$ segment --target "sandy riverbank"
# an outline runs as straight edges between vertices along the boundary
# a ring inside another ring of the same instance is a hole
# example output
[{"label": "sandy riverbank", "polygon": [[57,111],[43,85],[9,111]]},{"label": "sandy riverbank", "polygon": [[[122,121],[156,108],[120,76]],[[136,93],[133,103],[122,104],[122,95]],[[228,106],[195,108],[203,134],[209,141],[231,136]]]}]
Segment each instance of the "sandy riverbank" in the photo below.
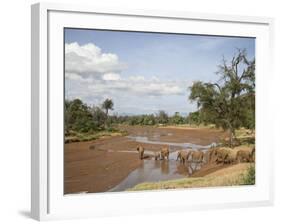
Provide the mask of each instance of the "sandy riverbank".
[{"label": "sandy riverbank", "polygon": [[[65,174],[65,193],[94,192],[105,192],[115,186],[127,177],[131,172],[139,167],[143,164],[143,161],[139,160],[136,152],[136,148],[139,144],[139,143],[124,136],[115,136],[92,141],[71,143],[65,144],[65,149],[64,154],[65,164],[64,168]],[[133,136],[146,136],[150,139],[157,137],[159,141],[170,142],[189,142],[195,144],[207,145],[217,141],[221,138],[226,136],[226,134],[220,130],[204,128],[192,129],[182,129],[170,127],[163,128],[147,127],[139,127],[127,126],[123,129]],[[152,144],[142,143],[144,148],[151,151],[157,151],[164,145],[158,144]]]}]

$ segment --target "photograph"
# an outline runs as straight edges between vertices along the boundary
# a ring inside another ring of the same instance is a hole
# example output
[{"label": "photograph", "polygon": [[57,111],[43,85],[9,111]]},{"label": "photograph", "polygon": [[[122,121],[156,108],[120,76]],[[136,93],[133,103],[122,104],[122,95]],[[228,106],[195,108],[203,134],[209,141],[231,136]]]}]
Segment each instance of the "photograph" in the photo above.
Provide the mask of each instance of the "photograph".
[{"label": "photograph", "polygon": [[64,163],[64,194],[77,194],[148,191],[165,191],[175,189],[182,189],[216,187],[255,185],[255,69],[256,37],[206,35],[187,33],[176,33],[91,29],[64,27],[64,110]]}]

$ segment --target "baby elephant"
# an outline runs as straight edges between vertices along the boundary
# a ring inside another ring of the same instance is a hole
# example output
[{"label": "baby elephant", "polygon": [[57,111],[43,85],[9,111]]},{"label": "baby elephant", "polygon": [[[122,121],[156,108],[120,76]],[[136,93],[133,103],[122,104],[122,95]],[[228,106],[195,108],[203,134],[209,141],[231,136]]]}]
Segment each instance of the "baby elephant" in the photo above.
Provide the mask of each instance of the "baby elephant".
[{"label": "baby elephant", "polygon": [[144,157],[144,148],[142,146],[139,146],[138,145],[137,150],[139,154],[139,158],[141,161]]},{"label": "baby elephant", "polygon": [[185,161],[187,161],[189,154],[189,152],[182,150],[180,151],[179,151],[177,155],[177,159],[175,160],[178,160],[179,158],[180,162],[181,163],[185,164]]},{"label": "baby elephant", "polygon": [[162,148],[160,152],[161,156],[161,160],[162,158],[164,160],[166,157],[168,161],[169,159],[169,148],[167,147],[163,147],[165,148]]},{"label": "baby elephant", "polygon": [[154,159],[156,160],[160,160],[161,156],[161,153],[159,152],[155,152],[154,155]]}]

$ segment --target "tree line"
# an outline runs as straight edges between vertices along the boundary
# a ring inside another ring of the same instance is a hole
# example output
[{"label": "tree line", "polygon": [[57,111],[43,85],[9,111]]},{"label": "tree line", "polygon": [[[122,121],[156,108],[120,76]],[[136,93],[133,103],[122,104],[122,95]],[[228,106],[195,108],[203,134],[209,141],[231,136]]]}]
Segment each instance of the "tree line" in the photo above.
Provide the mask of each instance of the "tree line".
[{"label": "tree line", "polygon": [[128,115],[116,115],[118,114],[109,115],[109,110],[113,110],[114,103],[111,99],[107,99],[103,102],[101,106],[90,106],[85,103],[79,99],[72,100],[65,100],[65,133],[68,134],[72,131],[81,132],[86,132],[107,130],[111,130],[115,124],[136,125],[166,125],[195,124],[199,125],[201,121],[200,122],[199,116],[199,112],[195,112],[191,113],[187,116],[182,116],[179,112],[175,112],[174,115],[170,116],[164,110],[160,110],[158,113],[154,114]]}]

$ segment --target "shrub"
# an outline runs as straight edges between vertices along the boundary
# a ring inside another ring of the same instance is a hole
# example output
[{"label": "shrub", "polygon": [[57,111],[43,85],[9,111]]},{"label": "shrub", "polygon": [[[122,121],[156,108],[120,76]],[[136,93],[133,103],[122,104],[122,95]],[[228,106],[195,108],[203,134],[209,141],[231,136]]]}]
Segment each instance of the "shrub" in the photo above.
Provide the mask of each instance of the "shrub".
[{"label": "shrub", "polygon": [[244,176],[243,174],[242,180],[242,184],[245,185],[254,185],[255,183],[255,169],[254,165],[251,165],[247,170],[246,174]]}]

